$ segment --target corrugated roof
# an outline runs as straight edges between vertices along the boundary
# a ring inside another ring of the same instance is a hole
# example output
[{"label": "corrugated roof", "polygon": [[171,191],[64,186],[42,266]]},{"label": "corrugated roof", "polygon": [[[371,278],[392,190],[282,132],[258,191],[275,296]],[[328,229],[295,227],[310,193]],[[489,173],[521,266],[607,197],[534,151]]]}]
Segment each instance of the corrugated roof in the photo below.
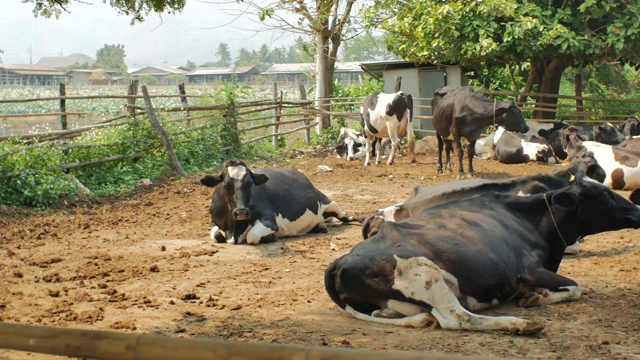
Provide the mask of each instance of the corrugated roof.
[{"label": "corrugated roof", "polygon": [[[171,74],[186,75],[190,71],[184,70],[180,67],[175,67],[177,68],[172,67],[158,66],[146,66],[148,67],[141,68],[134,71],[128,72],[133,75],[136,75],[141,73],[149,75],[167,75]],[[150,70],[156,72],[144,72]]]},{"label": "corrugated roof", "polygon": [[27,64],[0,64],[0,69],[4,69],[20,75],[56,75],[63,76],[64,72],[57,70],[47,66]]},{"label": "corrugated roof", "polygon": [[222,75],[236,73],[236,74],[251,73],[253,72],[258,73],[260,72],[256,70],[254,66],[239,66],[237,67],[208,67],[198,68],[194,69],[191,73],[187,74],[187,76],[201,75]]},{"label": "corrugated roof", "polygon": [[42,57],[36,64],[39,65],[47,66],[58,69],[70,66],[77,63],[81,65],[87,62],[90,66],[96,63],[94,59],[87,55],[79,53],[64,56],[46,57]]},{"label": "corrugated roof", "polygon": [[[316,71],[316,63],[291,63],[289,64],[274,64],[262,74],[293,73],[307,73]],[[360,62],[336,62],[335,67],[335,72],[363,72],[360,66]]]}]

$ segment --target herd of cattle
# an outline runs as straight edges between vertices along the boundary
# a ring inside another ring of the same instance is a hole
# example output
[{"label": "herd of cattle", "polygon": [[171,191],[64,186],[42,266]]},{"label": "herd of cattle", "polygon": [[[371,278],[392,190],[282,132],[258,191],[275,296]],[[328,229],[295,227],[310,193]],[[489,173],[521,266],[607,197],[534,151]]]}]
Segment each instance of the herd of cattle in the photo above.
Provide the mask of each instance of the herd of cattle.
[{"label": "herd of cattle", "polygon": [[[280,237],[327,231],[326,221],[361,222],[363,241],[330,265],[325,272],[325,288],[330,297],[338,306],[357,318],[384,324],[457,330],[498,330],[521,334],[536,334],[544,328],[541,324],[511,316],[485,316],[474,313],[518,297],[520,306],[528,307],[575,300],[580,296],[581,290],[576,282],[557,273],[563,254],[585,236],[606,231],[640,227],[640,190],[634,190],[628,200],[610,189],[634,189],[640,186],[639,152],[634,136],[638,134],[638,118],[630,117],[620,129],[608,124],[586,129],[564,124],[540,131],[536,137],[525,134],[529,129],[515,102],[491,100],[472,88],[445,88],[437,90],[432,102],[434,128],[437,132],[439,156],[438,170],[451,169],[450,154],[455,148],[459,159],[459,175],[463,176],[461,136],[468,140],[468,173],[473,174],[472,160],[476,154],[477,141],[487,126],[498,125],[498,130],[481,147],[503,162],[569,160],[569,164],[550,172],[496,181],[480,179],[461,179],[432,186],[417,186],[404,202],[355,217],[348,214],[321,192],[301,172],[278,168],[250,169],[243,161],[228,160],[220,174],[203,176],[201,183],[214,189],[210,209],[212,222],[211,237],[218,242],[258,244],[273,241]],[[385,137],[391,142],[387,163],[393,164],[401,137],[408,133],[409,159],[415,162],[411,95],[399,92],[392,94],[373,94],[365,99],[361,112],[362,132],[343,128],[336,151],[348,159],[365,158],[365,167],[373,153],[379,165]],[[448,158],[444,167],[441,158],[444,149]]]}]

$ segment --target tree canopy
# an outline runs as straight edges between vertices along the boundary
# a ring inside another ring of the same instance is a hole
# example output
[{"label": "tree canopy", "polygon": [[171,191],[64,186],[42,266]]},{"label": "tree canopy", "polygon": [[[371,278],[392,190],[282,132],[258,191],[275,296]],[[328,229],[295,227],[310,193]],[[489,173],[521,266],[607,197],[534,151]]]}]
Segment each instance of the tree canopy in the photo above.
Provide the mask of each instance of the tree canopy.
[{"label": "tree canopy", "polygon": [[125,55],[124,45],[120,44],[116,44],[108,45],[105,44],[102,48],[97,51],[96,56],[96,61],[93,68],[103,68],[107,70],[117,70],[124,74],[127,72],[127,66],[124,61]]},{"label": "tree canopy", "polygon": [[[636,1],[625,0],[617,1],[586,0],[582,1],[564,0],[447,0],[419,0],[408,2],[401,0],[386,0],[377,4],[369,10],[369,23],[390,33],[388,45],[396,53],[409,60],[442,63],[450,62],[474,66],[530,62],[530,70],[526,92],[536,84],[538,92],[557,94],[562,73],[567,67],[577,67],[592,64],[617,62],[636,64],[640,63],[640,48],[638,43],[640,32],[640,8]],[[539,97],[537,101],[543,100],[547,103],[556,103],[552,100]]]},{"label": "tree canopy", "polygon": [[[153,12],[158,13],[173,13],[180,12],[186,4],[186,0],[101,0],[107,2],[120,13],[132,18],[131,23],[139,22],[143,22],[145,17]],[[75,3],[86,4],[87,0],[22,0],[22,2],[34,4],[33,12],[35,16],[51,17],[53,16],[57,18],[64,12],[68,12],[71,5]]]}]

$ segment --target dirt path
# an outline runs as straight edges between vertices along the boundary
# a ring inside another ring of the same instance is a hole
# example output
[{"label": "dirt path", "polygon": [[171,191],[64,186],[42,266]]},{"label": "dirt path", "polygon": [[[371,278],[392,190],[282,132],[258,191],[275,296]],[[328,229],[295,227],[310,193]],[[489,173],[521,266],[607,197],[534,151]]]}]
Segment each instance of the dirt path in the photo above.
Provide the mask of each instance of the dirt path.
[{"label": "dirt path", "polygon": [[[197,177],[179,182],[171,180],[117,201],[105,201],[99,205],[80,202],[78,206],[55,212],[28,216],[5,210],[0,219],[0,320],[19,323],[244,341],[318,345],[379,350],[411,350],[472,355],[477,354],[505,357],[584,359],[623,359],[640,357],[640,230],[623,230],[585,238],[580,255],[565,257],[559,272],[577,281],[583,289],[583,296],[578,302],[526,309],[509,304],[484,313],[513,315],[545,323],[546,329],[537,336],[523,337],[500,333],[456,332],[439,329],[431,332],[379,325],[354,319],[341,312],[324,291],[323,272],[328,264],[360,241],[360,227],[356,225],[330,225],[329,233],[291,238],[260,246],[217,244],[210,240],[208,211],[211,189],[199,185]],[[418,164],[410,165],[405,157],[400,157],[396,166],[363,167],[361,162],[348,162],[330,157],[305,157],[286,160],[282,166],[302,170],[317,187],[351,213],[363,213],[404,200],[416,184],[428,185],[454,179],[450,176],[436,176],[434,152],[418,155]],[[479,177],[495,179],[554,170],[552,165],[504,165],[492,160],[477,160],[475,164]],[[52,356],[0,350],[0,359],[48,359]],[[318,164],[333,168],[332,172],[318,171]],[[276,164],[251,164],[262,168]]]}]

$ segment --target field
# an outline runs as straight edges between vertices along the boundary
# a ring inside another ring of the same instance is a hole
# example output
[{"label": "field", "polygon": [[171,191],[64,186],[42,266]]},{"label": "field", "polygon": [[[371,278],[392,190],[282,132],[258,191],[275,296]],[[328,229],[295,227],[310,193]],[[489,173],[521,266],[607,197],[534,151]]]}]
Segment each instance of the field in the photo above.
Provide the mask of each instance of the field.
[{"label": "field", "polygon": [[[484,312],[490,315],[512,315],[544,323],[545,331],[529,338],[504,333],[433,331],[385,326],[357,320],[340,311],[324,291],[323,273],[328,264],[361,241],[359,225],[331,225],[327,234],[300,236],[258,246],[215,244],[209,237],[210,223],[208,214],[211,192],[194,177],[186,180],[165,179],[131,194],[103,200],[77,199],[61,210],[32,215],[13,210],[0,209],[0,321],[164,335],[178,337],[223,339],[239,341],[328,346],[386,351],[406,350],[469,355],[542,359],[627,359],[640,357],[640,230],[623,230],[586,237],[579,255],[566,256],[558,272],[579,282],[584,294],[577,302],[525,309],[509,304]],[[303,171],[314,184],[345,210],[357,215],[404,200],[416,184],[430,185],[454,179],[450,175],[438,176],[435,171],[435,153],[430,148],[418,154],[418,164],[411,165],[402,155],[395,166],[362,166],[362,162],[347,162],[322,153],[290,151],[275,163],[257,163],[256,167],[280,166]],[[536,164],[504,165],[492,160],[475,160],[477,176],[492,179],[552,171],[557,166]],[[0,359],[49,359],[55,356],[0,350]],[[332,173],[319,170],[318,165],[330,166]]]}]

